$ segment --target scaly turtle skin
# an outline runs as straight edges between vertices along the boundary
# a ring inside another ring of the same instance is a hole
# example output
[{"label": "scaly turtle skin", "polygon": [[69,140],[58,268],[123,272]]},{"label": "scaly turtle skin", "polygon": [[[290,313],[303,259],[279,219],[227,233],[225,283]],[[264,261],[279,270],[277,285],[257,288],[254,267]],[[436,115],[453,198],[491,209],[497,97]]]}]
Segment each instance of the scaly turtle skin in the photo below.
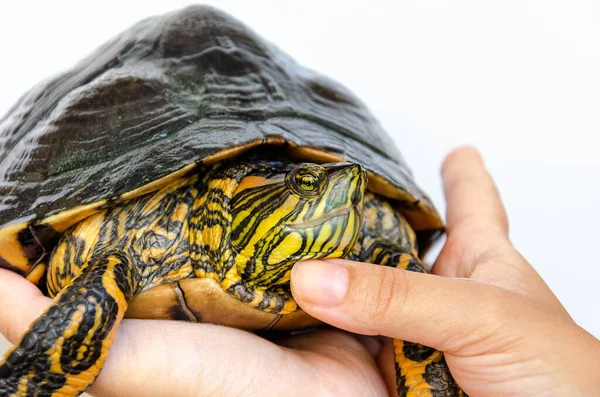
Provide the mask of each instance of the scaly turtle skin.
[{"label": "scaly turtle skin", "polygon": [[0,391],[6,395],[27,395],[35,390],[56,395],[76,395],[83,391],[97,376],[107,356],[118,326],[127,308],[127,301],[140,292],[153,286],[191,277],[215,279],[227,294],[254,308],[274,314],[284,314],[297,310],[289,290],[289,276],[293,263],[302,259],[344,256],[352,249],[358,234],[366,175],[360,166],[352,164],[313,165],[306,164],[295,167],[283,163],[257,162],[218,166],[205,172],[191,174],[175,180],[159,191],[92,215],[76,225],[61,238],[50,260],[48,287],[56,302],[31,327],[14,350],[7,355],[6,362],[1,368]]},{"label": "scaly turtle skin", "polygon": [[[226,313],[219,322],[248,329],[297,329],[315,322],[296,308],[289,292],[289,269],[298,259],[344,257],[423,272],[417,255],[444,227],[428,197],[419,189],[392,142],[360,101],[338,84],[306,70],[230,16],[208,7],[194,7],[141,22],[98,50],[72,70],[39,85],[26,94],[0,122],[0,265],[26,277],[54,296],[55,304],[37,320],[0,365],[0,396],[75,396],[87,388],[99,373],[124,314],[144,318],[172,318],[190,321],[217,321],[214,313]],[[461,395],[439,352],[414,344],[395,342],[399,395],[440,396]]]}]

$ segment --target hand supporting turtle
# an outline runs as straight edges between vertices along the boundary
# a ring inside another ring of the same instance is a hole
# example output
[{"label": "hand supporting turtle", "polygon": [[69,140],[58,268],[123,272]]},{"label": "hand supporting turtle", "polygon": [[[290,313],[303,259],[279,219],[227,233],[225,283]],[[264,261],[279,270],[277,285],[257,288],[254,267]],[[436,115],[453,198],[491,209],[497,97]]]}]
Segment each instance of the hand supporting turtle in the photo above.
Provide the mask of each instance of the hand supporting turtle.
[{"label": "hand supporting turtle", "polygon": [[[452,374],[463,390],[471,396],[597,396],[600,390],[600,342],[576,324],[537,273],[509,242],[507,217],[495,186],[478,153],[467,148],[453,152],[446,161],[442,171],[447,204],[448,240],[433,269],[436,276],[341,260],[303,262],[295,265],[292,276],[292,286],[295,300],[311,315],[337,327],[365,335],[382,335],[420,343],[443,351]],[[387,358],[378,360],[390,390],[395,389],[395,375]],[[381,354],[390,357],[391,344]]]},{"label": "hand supporting turtle", "polygon": [[[295,266],[292,281],[296,300],[311,314],[337,326],[365,334],[381,334],[427,344],[446,352],[447,361],[456,379],[469,395],[592,395],[600,389],[600,343],[576,325],[537,274],[508,242],[506,216],[493,184],[477,155],[469,150],[459,150],[448,158],[443,172],[448,203],[449,234],[447,243],[434,268],[437,275],[470,279],[450,279],[346,261],[308,262]],[[142,389],[145,396],[163,396],[167,387],[170,394],[182,396],[247,394],[301,396],[312,395],[380,396],[385,394],[384,378],[391,390],[395,387],[390,344],[379,350],[375,340],[328,330],[298,335],[270,342],[246,332],[207,324],[125,319],[111,353],[101,374],[89,392],[98,396],[138,395]],[[34,286],[13,273],[0,269],[0,331],[14,343],[29,325],[50,303]],[[320,283],[322,271],[336,267],[325,284]],[[314,291],[324,285],[323,300],[316,302]],[[349,280],[348,293],[344,293],[343,282]],[[331,304],[341,297],[343,302]]]},{"label": "hand supporting turtle", "polygon": [[[371,396],[386,395],[385,386],[371,355],[355,338],[342,331],[318,331],[278,340],[276,344],[248,332],[226,327],[207,324],[194,324],[178,321],[139,320],[125,319],[120,326],[118,335],[102,372],[87,392],[94,396],[138,396],[153,397],[176,396],[186,397],[243,395],[280,396],[314,396],[318,395]],[[32,321],[40,315],[53,301],[41,295],[37,288],[12,272],[0,268],[0,332],[15,344]]]}]

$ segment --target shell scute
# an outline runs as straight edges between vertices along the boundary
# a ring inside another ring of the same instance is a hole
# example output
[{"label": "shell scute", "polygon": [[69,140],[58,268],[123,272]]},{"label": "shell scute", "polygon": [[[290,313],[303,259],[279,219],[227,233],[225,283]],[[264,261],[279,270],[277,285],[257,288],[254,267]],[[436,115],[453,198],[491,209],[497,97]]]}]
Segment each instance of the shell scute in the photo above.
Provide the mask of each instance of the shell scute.
[{"label": "shell scute", "polygon": [[262,145],[283,145],[291,156],[313,161],[337,159],[359,163],[370,172],[370,189],[396,201],[413,226],[424,235],[442,229],[442,222],[430,200],[419,188],[395,145],[366,107],[346,88],[295,63],[290,57],[227,14],[205,6],[195,6],[168,14],[144,20],[111,40],[70,70],[35,86],[0,121],[0,240],[6,243],[0,250],[0,256],[20,269],[29,254],[6,254],[7,249],[24,248],[14,234],[33,226],[59,232],[72,223],[109,203],[147,191],[172,175],[196,164],[239,154],[250,148]]}]

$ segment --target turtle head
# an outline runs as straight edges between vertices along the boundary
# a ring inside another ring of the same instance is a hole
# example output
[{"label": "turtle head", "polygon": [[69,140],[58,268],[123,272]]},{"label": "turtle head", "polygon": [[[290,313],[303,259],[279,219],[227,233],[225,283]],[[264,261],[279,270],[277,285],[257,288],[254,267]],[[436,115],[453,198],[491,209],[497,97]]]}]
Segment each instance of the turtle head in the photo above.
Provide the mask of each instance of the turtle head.
[{"label": "turtle head", "polygon": [[367,179],[366,172],[360,165],[349,163],[320,164],[308,164],[271,166],[249,175],[242,179],[232,199],[232,231],[231,244],[236,254],[236,264],[239,274],[257,284],[271,285],[289,282],[289,272],[294,263],[301,260],[342,257],[351,250],[359,234],[362,208]]}]

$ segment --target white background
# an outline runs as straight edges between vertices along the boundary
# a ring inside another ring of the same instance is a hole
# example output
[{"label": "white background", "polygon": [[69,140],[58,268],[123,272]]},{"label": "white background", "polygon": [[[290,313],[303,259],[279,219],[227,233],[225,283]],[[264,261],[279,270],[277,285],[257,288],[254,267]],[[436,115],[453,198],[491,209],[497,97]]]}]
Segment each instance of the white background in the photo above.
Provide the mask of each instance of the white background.
[{"label": "white background", "polygon": [[[596,1],[525,0],[496,2],[466,1],[312,2],[291,2],[210,1],[239,18],[304,64],[344,83],[364,101],[393,136],[424,190],[430,194],[441,212],[445,210],[438,169],[446,153],[459,144],[472,143],[481,150],[499,186],[511,220],[511,239],[538,270],[579,324],[600,338],[600,263],[598,226],[600,222],[600,159],[598,155],[600,123],[600,3]],[[5,113],[24,91],[43,78],[69,67],[96,47],[143,17],[161,13],[189,4],[181,1],[121,1],[92,2],[72,1],[36,1],[2,2],[0,6],[0,113]]]}]

